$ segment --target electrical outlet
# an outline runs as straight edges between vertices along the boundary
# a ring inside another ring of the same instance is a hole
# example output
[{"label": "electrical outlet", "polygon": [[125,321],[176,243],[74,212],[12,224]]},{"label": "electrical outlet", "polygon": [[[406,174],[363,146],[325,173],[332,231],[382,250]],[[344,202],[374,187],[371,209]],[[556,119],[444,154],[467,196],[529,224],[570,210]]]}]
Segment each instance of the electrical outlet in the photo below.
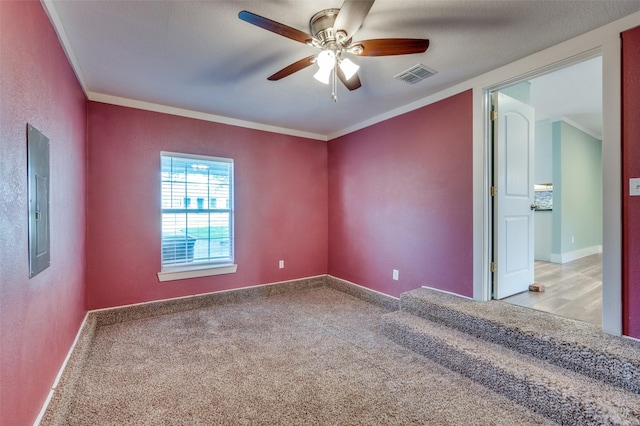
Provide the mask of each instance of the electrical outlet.
[{"label": "electrical outlet", "polygon": [[573,235],[571,238],[571,243],[574,244],[575,242],[575,238]]},{"label": "electrical outlet", "polygon": [[284,260],[280,260],[279,263],[279,268],[282,269],[284,268]]},{"label": "electrical outlet", "polygon": [[399,271],[395,269],[393,269],[393,273],[392,276],[393,280],[399,280]]}]

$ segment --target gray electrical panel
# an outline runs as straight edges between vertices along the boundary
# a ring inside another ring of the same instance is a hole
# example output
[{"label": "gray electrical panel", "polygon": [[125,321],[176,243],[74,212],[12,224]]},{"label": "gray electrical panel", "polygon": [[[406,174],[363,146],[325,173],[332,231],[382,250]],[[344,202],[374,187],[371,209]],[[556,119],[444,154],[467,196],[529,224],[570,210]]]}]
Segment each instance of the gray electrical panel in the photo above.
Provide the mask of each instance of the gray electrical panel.
[{"label": "gray electrical panel", "polygon": [[27,124],[28,170],[29,221],[29,257],[30,277],[34,276],[45,269],[50,265],[49,198],[50,175],[49,158],[49,139],[31,125]]}]

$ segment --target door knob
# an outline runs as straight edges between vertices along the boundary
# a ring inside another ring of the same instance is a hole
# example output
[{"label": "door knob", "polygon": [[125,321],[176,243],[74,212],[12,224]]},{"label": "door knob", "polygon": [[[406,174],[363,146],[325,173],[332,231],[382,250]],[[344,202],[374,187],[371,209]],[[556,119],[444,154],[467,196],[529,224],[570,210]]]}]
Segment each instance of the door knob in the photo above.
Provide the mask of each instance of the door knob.
[{"label": "door knob", "polygon": [[531,204],[530,208],[531,210],[535,210],[537,209],[537,205],[535,204]]}]

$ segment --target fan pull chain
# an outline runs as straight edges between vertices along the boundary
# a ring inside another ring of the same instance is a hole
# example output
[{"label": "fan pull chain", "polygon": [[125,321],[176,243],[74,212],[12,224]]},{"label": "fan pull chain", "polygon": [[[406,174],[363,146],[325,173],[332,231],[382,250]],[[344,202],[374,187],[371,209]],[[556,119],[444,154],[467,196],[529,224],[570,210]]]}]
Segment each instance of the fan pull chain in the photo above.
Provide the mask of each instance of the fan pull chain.
[{"label": "fan pull chain", "polygon": [[334,102],[337,102],[337,62],[333,69],[332,76],[332,91],[331,95]]}]

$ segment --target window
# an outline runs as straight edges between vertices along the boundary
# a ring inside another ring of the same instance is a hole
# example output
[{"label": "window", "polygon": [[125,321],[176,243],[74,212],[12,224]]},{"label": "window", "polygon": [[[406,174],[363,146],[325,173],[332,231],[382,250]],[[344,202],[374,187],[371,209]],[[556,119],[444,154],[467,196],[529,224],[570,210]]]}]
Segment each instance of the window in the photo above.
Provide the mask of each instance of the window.
[{"label": "window", "polygon": [[162,271],[157,276],[162,281],[235,272],[233,234],[233,160],[229,159],[204,156],[161,152],[162,230]]}]

